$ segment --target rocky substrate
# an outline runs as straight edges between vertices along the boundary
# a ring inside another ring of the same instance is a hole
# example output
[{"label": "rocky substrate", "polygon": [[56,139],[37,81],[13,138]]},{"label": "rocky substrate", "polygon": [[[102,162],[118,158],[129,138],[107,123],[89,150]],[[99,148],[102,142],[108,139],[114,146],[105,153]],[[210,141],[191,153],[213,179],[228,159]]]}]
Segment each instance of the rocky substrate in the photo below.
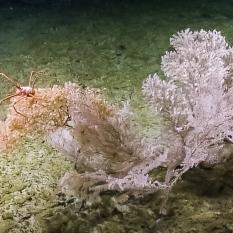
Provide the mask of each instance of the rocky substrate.
[{"label": "rocky substrate", "polygon": [[41,228],[37,216],[42,212],[52,208],[53,206],[57,204],[56,197],[57,182],[62,175],[73,165],[61,155],[46,145],[43,141],[36,138],[28,138],[24,143],[18,146],[15,150],[10,153],[4,154],[2,152],[0,159],[0,233],[11,232],[41,232]]},{"label": "rocky substrate", "polygon": [[128,197],[124,194],[115,192],[109,192],[103,193],[98,201],[92,204],[88,201],[83,201],[76,197],[67,197],[57,189],[57,183],[66,171],[74,169],[72,164],[63,156],[48,146],[41,140],[33,138],[28,138],[23,144],[19,146],[11,153],[1,155],[0,164],[0,233],[21,233],[25,232],[46,233],[138,233],[198,233],[202,232],[209,233],[228,233],[233,232],[233,181],[232,183],[233,160],[210,168],[202,167],[196,168],[188,172],[170,194],[167,206],[168,215],[164,216],[159,215],[159,210],[162,196],[158,193],[138,199],[132,197]]}]

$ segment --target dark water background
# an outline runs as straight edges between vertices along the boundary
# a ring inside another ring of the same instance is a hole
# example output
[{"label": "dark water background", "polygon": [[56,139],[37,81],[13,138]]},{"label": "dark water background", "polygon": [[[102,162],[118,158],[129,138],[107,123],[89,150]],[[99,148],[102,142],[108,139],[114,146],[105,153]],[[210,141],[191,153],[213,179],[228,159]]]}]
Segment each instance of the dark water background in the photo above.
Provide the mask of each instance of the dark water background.
[{"label": "dark water background", "polygon": [[48,80],[40,80],[43,84],[48,85],[69,80],[75,80],[93,86],[104,87],[118,94],[123,90],[127,90],[133,87],[140,89],[142,80],[150,73],[160,72],[160,57],[169,47],[169,37],[178,31],[186,28],[211,30],[215,29],[221,30],[230,43],[232,36],[232,17],[233,1],[162,1],[158,0],[150,1],[106,1],[95,0],[81,1],[47,1],[43,0],[31,1],[21,1],[1,1],[0,10],[0,64],[1,70],[23,81],[31,70],[46,70],[51,75]]},{"label": "dark water background", "polygon": [[[145,1],[121,0],[89,0],[85,1],[45,0],[11,0],[9,1],[0,1],[0,70],[26,84],[31,70],[43,71],[47,74],[38,82],[40,86],[51,86],[55,84],[61,84],[68,80],[78,82],[84,85],[95,87],[105,88],[107,95],[114,101],[124,100],[134,93],[132,103],[140,109],[141,102],[141,89],[142,81],[151,73],[160,72],[160,58],[169,48],[169,37],[178,31],[188,28],[195,30],[203,29],[208,30],[218,29],[226,36],[228,41],[232,42],[232,19],[233,1],[189,0],[172,1],[152,0]],[[0,85],[0,97],[4,96],[13,88],[4,81]]]},{"label": "dark water background", "polygon": [[[118,102],[131,97],[132,104],[139,116],[139,121],[146,125],[144,105],[141,96],[141,89],[142,81],[151,73],[158,72],[161,76],[160,63],[160,58],[169,48],[169,37],[178,31],[188,28],[195,30],[219,30],[225,35],[228,42],[233,44],[233,1],[190,0],[170,1],[109,0],[55,1],[26,1],[13,0],[9,1],[0,1],[0,71],[13,77],[23,84],[27,83],[30,70],[44,71],[45,75],[38,81],[37,86],[46,87],[71,81],[86,85],[103,89],[110,101]],[[233,232],[233,201],[232,168],[231,163],[208,171],[200,170],[191,171],[171,195],[169,202],[169,215],[163,218],[158,215],[159,200],[155,194],[142,200],[134,200],[129,204],[130,208],[129,212],[113,207],[108,201],[92,208],[86,207],[78,212],[75,201],[66,202],[53,195],[58,180],[64,172],[73,167],[63,157],[47,146],[40,140],[27,140],[22,147],[16,149],[11,156],[0,158],[0,233],[29,232],[58,232],[74,233],[78,232],[153,233],[228,233]],[[1,98],[14,89],[3,78],[0,82],[0,93]]]}]

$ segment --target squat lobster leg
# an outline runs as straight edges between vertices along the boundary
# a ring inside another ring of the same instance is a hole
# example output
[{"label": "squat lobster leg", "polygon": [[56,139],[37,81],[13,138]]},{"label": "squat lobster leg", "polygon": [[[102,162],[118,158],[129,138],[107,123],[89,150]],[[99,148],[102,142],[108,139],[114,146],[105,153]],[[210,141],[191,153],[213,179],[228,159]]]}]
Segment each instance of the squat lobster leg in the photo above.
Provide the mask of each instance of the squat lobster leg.
[{"label": "squat lobster leg", "polygon": [[13,94],[8,96],[7,96],[4,98],[0,100],[0,104],[5,101],[16,96],[18,96],[18,94]]},{"label": "squat lobster leg", "polygon": [[19,83],[15,80],[14,79],[9,77],[5,74],[4,73],[0,73],[0,76],[2,76],[10,82],[15,85],[17,89],[21,89],[21,87]]},{"label": "squat lobster leg", "polygon": [[15,105],[26,96],[23,96],[15,102],[13,103],[13,107],[16,113],[26,118],[29,118],[27,116],[17,110]]},{"label": "squat lobster leg", "polygon": [[32,78],[33,76],[36,72],[35,71],[31,71],[29,79],[29,88],[30,86],[33,90],[34,89],[35,83],[37,79],[37,76],[32,82]]}]

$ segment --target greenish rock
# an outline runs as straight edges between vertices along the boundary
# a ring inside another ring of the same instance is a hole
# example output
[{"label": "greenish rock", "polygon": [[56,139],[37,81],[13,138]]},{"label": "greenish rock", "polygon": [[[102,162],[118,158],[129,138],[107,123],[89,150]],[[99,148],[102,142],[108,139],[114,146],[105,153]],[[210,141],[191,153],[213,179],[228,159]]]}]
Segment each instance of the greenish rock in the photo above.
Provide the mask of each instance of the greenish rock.
[{"label": "greenish rock", "polygon": [[[42,140],[36,137],[33,137],[26,140],[7,156],[3,155],[0,160],[0,169],[2,172],[0,182],[0,186],[5,187],[0,190],[1,201],[0,203],[0,212],[4,221],[4,228],[9,219],[13,224],[9,231],[16,229],[21,232],[27,232],[31,231],[40,233],[41,229],[38,216],[37,215],[44,212],[52,206],[57,205],[55,193],[58,181],[63,174],[72,167],[71,163],[62,155],[58,153],[48,146],[41,144]],[[53,173],[50,175],[51,170]]]},{"label": "greenish rock", "polygon": [[13,228],[14,224],[15,223],[11,220],[0,220],[0,233],[8,233],[11,228]]},{"label": "greenish rock", "polygon": [[13,219],[13,214],[9,212],[4,212],[6,213],[2,213],[2,219],[5,220],[9,219]]},{"label": "greenish rock", "polygon": [[[25,189],[27,185],[22,181],[16,178],[14,179],[16,180],[12,180],[11,187],[9,190],[10,193],[15,193],[13,192],[21,191]],[[20,175],[16,173],[16,177],[18,175]]]}]

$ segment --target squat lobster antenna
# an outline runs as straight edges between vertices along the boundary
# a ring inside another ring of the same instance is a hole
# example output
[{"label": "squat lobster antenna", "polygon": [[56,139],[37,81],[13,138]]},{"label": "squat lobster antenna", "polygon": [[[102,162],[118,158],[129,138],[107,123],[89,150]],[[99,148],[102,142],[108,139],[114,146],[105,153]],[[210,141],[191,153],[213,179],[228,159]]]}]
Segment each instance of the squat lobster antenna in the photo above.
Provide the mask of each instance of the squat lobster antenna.
[{"label": "squat lobster antenna", "polygon": [[32,79],[35,73],[36,75],[36,72],[35,71],[31,71],[29,79],[29,87],[35,88],[34,87],[37,77],[36,76],[34,80],[32,80]]},{"label": "squat lobster antenna", "polygon": [[19,89],[21,89],[21,87],[19,83],[15,80],[14,79],[9,77],[3,73],[0,73],[0,76],[4,77],[6,79],[13,84]]},{"label": "squat lobster antenna", "polygon": [[[42,71],[31,71],[29,79],[29,87],[31,87],[34,91],[35,84],[38,79],[40,74],[42,74]],[[34,80],[33,77],[33,76],[35,76]]]}]

